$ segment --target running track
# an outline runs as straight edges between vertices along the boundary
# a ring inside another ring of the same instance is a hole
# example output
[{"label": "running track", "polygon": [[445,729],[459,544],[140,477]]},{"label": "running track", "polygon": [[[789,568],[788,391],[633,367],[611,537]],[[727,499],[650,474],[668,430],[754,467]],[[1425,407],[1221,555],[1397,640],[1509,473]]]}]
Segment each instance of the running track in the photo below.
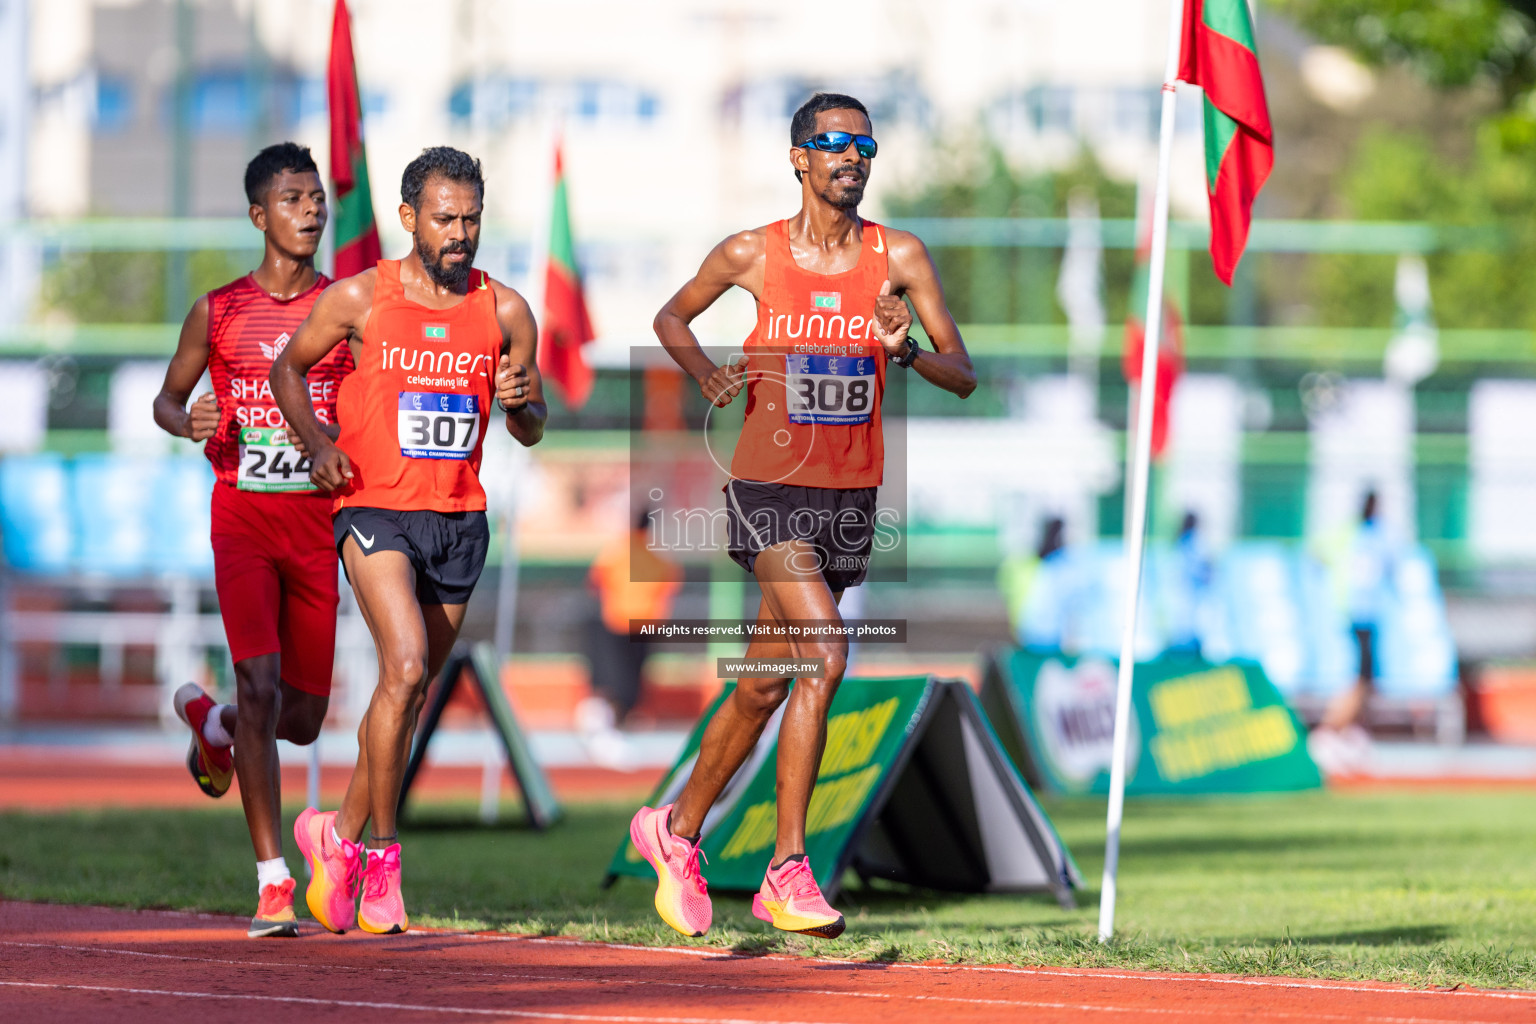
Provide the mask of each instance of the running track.
[{"label": "running track", "polygon": [[806,1024],[1011,1021],[1046,1022],[1380,1022],[1388,1024],[1536,1021],[1536,992],[1417,990],[1378,984],[1084,970],[856,964],[775,956],[753,957],[699,949],[656,949],[558,940],[447,932],[414,933],[390,938],[316,933],[311,922],[300,940],[247,940],[242,919],[167,912],[140,912],[0,902],[0,1020],[19,1023],[94,1020],[139,1024],[218,1020],[295,1021],[564,1021],[704,1024],[798,1022]]}]

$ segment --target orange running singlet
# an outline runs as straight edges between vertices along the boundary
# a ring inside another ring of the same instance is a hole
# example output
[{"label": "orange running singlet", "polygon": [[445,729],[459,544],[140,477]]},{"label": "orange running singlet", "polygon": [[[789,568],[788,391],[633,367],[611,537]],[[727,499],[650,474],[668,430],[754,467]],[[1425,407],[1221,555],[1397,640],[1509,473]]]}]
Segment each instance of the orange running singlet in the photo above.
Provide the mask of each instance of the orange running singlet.
[{"label": "orange running singlet", "polygon": [[400,261],[380,260],[378,264],[373,305],[363,336],[359,368],[341,385],[338,409],[341,431],[337,444],[350,458],[354,479],[335,493],[334,512],[344,507],[370,507],[401,511],[427,510],[448,513],[486,510],[485,493],[479,481],[483,440],[494,398],[494,377],[502,349],[502,332],[496,317],[496,296],[484,271],[474,271],[466,299],[447,309],[432,309],[406,299],[399,277]]},{"label": "orange running singlet", "polygon": [[889,272],[883,228],[866,219],[858,264],[847,272],[825,275],[804,270],[793,260],[785,221],[768,225],[764,284],[755,332],[744,342],[749,363],[745,421],[730,470],[736,479],[813,487],[846,489],[879,486],[884,471],[881,411],[887,356],[872,331],[875,300]]},{"label": "orange running singlet", "polygon": [[[286,423],[273,398],[268,379],[272,364],[330,280],[321,274],[311,289],[287,301],[272,297],[248,275],[208,293],[208,369],[221,414],[219,427],[204,448],[220,482],[250,491],[277,492],[313,492],[307,459],[300,457],[287,438]],[[354,369],[350,348],[340,345],[309,371],[308,386],[316,414],[322,424],[336,424],[336,401],[341,380]]]}]

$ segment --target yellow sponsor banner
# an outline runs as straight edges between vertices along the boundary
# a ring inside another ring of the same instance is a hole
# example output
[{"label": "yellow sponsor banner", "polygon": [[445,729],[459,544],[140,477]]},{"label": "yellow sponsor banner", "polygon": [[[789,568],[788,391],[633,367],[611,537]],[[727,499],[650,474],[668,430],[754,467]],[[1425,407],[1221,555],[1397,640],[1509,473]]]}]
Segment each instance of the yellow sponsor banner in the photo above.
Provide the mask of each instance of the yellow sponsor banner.
[{"label": "yellow sponsor banner", "polygon": [[[835,779],[818,781],[807,814],[806,833],[808,837],[845,825],[860,812],[880,776],[883,765],[874,764],[855,773]],[[776,802],[769,801],[755,804],[748,808],[741,822],[722,851],[722,858],[729,860],[773,846],[776,836]]]},{"label": "yellow sponsor banner", "polygon": [[1243,766],[1281,756],[1295,747],[1299,739],[1292,717],[1285,708],[1272,706],[1206,719],[1192,727],[1159,733],[1150,738],[1149,746],[1154,760],[1163,778],[1170,783],[1205,776],[1219,770]]},{"label": "yellow sponsor banner", "polygon": [[827,778],[855,770],[869,762],[896,713],[900,701],[894,697],[863,710],[836,715],[829,718],[827,741],[818,777]]},{"label": "yellow sponsor banner", "polygon": [[1217,718],[1253,707],[1253,701],[1248,682],[1241,670],[1230,665],[1158,682],[1149,690],[1149,701],[1157,727],[1161,730],[1177,729],[1205,719]]}]

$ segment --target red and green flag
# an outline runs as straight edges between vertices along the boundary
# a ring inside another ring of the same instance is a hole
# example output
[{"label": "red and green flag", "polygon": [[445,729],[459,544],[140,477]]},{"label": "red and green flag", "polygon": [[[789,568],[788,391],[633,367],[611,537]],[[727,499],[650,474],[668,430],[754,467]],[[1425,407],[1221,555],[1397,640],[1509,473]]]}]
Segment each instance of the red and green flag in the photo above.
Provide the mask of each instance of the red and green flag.
[{"label": "red and green flag", "polygon": [[576,264],[561,146],[557,143],[555,151],[555,177],[551,209],[551,224],[544,285],[544,307],[539,339],[538,365],[542,375],[557,384],[567,405],[574,409],[582,406],[590,394],[595,376],[581,349],[595,337]]},{"label": "red and green flag", "polygon": [[351,276],[374,266],[381,256],[381,248],[373,211],[362,132],[362,112],[353,50],[349,12],[345,0],[336,0],[327,73],[327,87],[330,122],[330,175],[332,182],[333,235],[335,247],[334,276],[338,279]]},{"label": "red and green flag", "polygon": [[[1154,458],[1161,456],[1167,445],[1172,394],[1183,368],[1182,318],[1173,297],[1165,290],[1162,303],[1163,326],[1158,349],[1155,386],[1153,392],[1153,417],[1151,453]],[[1147,209],[1139,211],[1136,260],[1129,297],[1125,339],[1122,355],[1122,369],[1125,379],[1134,389],[1140,380],[1146,335],[1146,316],[1150,285],[1150,263],[1152,226],[1150,204],[1142,203]]]},{"label": "red and green flag", "polygon": [[1205,160],[1211,215],[1211,254],[1217,276],[1228,286],[1247,243],[1253,203],[1273,168],[1273,134],[1254,38],[1253,23],[1247,0],[1185,0],[1179,79],[1204,89]]}]

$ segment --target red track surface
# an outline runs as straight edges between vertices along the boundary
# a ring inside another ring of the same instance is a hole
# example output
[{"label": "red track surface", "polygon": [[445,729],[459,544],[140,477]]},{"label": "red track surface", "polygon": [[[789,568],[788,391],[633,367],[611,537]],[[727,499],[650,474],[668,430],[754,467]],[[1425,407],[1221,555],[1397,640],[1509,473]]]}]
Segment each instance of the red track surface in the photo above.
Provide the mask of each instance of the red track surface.
[{"label": "red track surface", "polygon": [[[14,747],[0,749],[0,810],[48,811],[113,807],[210,807],[210,801],[196,788],[182,764],[154,765],[116,762],[71,749]],[[561,799],[640,799],[647,795],[664,773],[659,768],[627,772],[575,767],[546,770],[552,785]],[[479,767],[435,766],[426,763],[412,793],[428,799],[478,799],[482,773]],[[351,766],[327,766],[322,769],[322,801],[331,807],[340,799],[350,776]],[[303,799],[306,782],[305,767],[296,764],[283,769],[283,790],[289,799]],[[238,783],[219,803],[239,807]],[[512,794],[510,778],[503,773],[503,795]]]},{"label": "red track surface", "polygon": [[141,912],[0,902],[0,1021],[17,1022],[108,1020],[130,1024],[218,1020],[380,1021],[531,1020],[615,1022],[797,1022],[867,1024],[942,1020],[949,1024],[984,1021],[1075,1022],[1373,1022],[1407,1024],[1531,1021],[1536,1018],[1536,993],[1422,990],[1375,984],[1108,971],[858,964],[779,957],[748,957],[697,949],[651,949],[547,939],[437,932],[384,938],[318,933],[311,922],[299,940],[247,940],[241,919],[162,912]]}]

